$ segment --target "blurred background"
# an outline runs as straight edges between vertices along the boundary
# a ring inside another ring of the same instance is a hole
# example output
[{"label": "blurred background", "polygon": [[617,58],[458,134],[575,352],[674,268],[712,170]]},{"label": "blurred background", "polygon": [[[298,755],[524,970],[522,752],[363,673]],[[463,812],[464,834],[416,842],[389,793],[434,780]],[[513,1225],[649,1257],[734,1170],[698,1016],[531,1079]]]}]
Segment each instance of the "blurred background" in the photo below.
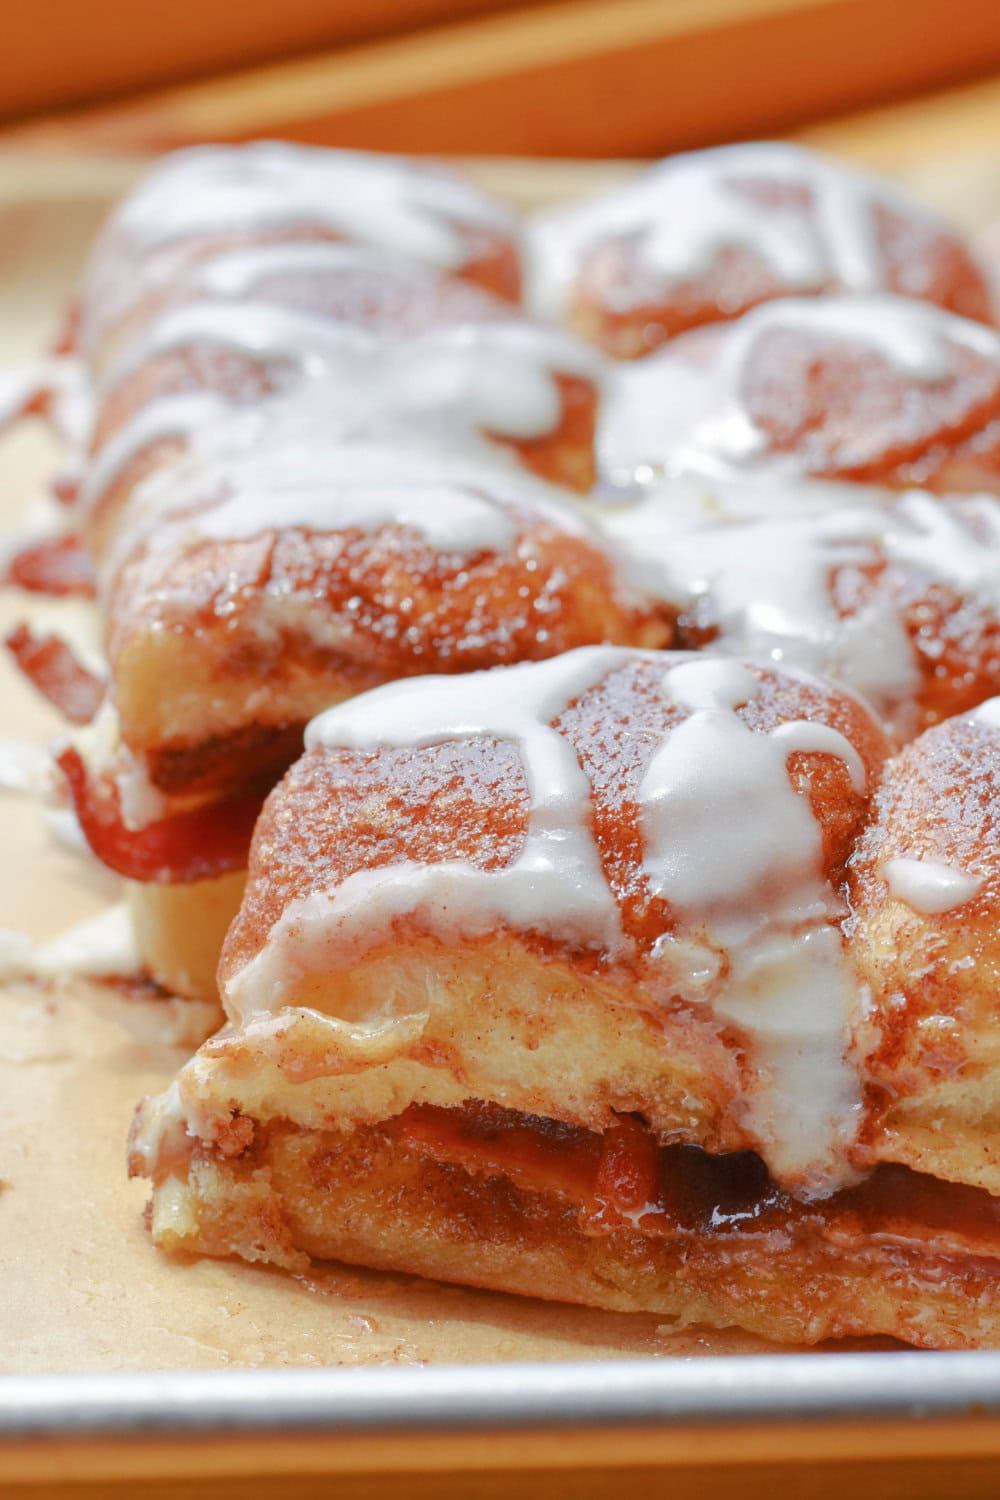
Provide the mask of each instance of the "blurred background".
[{"label": "blurred background", "polygon": [[912,155],[1000,149],[1000,0],[529,0],[94,0],[7,0],[0,50],[0,145],[64,151],[145,152],[196,140],[232,140],[263,135],[342,145],[438,153],[574,157],[640,157],[747,136],[789,133],[894,167]]}]

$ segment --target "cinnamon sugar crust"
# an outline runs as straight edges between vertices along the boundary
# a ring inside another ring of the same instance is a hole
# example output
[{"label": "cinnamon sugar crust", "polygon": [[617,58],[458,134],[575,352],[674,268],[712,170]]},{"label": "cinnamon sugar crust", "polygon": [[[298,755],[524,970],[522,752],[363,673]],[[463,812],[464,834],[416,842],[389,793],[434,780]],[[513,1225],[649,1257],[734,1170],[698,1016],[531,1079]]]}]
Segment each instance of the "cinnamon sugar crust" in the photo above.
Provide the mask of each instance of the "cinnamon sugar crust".
[{"label": "cinnamon sugar crust", "polygon": [[972,456],[983,470],[994,468],[997,437],[990,428],[1000,417],[1000,358],[953,346],[954,367],[945,379],[917,382],[850,336],[836,339],[815,332],[775,327],[761,332],[746,367],[744,390],[747,412],[754,424],[767,435],[769,448],[776,454],[794,454],[803,471],[815,476],[903,486],[921,484],[934,489],[948,461]]},{"label": "cinnamon sugar crust", "polygon": [[[231,931],[223,957],[221,976],[236,972],[259,949],[280,912],[294,899],[338,884],[357,871],[396,863],[462,859],[485,868],[500,868],[515,858],[526,827],[527,792],[514,746],[484,738],[412,749],[365,752],[316,749],[306,753],[268,800],[257,829],[244,912]],[[594,835],[603,867],[630,933],[645,950],[672,924],[662,902],[651,897],[643,868],[643,841],[639,826],[638,787],[663,734],[688,715],[665,697],[660,686],[669,653],[613,670],[560,715],[555,727],[571,742],[589,781]],[[735,712],[756,733],[766,734],[782,722],[815,720],[843,733],[861,756],[867,776],[864,791],[854,789],[842,760],[830,753],[792,752],[788,764],[791,783],[809,801],[822,832],[824,873],[839,884],[855,838],[860,833],[890,742],[861,701],[816,680],[755,667],[760,692]],[[373,815],[386,840],[373,842],[363,819]]]},{"label": "cinnamon sugar crust", "polygon": [[123,740],[134,750],[156,754],[202,744],[256,726],[300,724],[331,703],[390,679],[431,672],[460,672],[516,661],[544,659],[577,646],[598,641],[657,646],[669,639],[670,625],[663,612],[645,609],[626,592],[611,561],[596,545],[523,512],[515,514],[516,536],[507,550],[470,556],[440,554],[414,531],[387,525],[371,533],[272,529],[246,540],[199,540],[174,550],[157,543],[123,566],[109,595],[110,655]]}]

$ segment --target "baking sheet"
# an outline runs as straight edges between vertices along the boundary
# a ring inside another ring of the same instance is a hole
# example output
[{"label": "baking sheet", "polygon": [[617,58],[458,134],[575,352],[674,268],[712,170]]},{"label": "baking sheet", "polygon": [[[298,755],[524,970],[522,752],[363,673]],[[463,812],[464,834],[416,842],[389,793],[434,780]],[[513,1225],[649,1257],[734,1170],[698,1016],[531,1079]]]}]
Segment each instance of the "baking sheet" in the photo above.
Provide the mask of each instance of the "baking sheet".
[{"label": "baking sheet", "polygon": [[[0,1376],[187,1370],[238,1371],[483,1362],[568,1361],[554,1384],[535,1371],[495,1381],[492,1405],[480,1377],[402,1386],[364,1387],[390,1429],[408,1409],[418,1423],[548,1420],[572,1410],[604,1423],[702,1419],[730,1422],[789,1413],[803,1399],[799,1421],[839,1408],[841,1417],[874,1411],[883,1392],[883,1419],[904,1419],[920,1404],[953,1420],[978,1402],[974,1448],[1000,1453],[1000,1426],[983,1420],[1000,1399],[1000,1356],[898,1356],[890,1374],[879,1355],[781,1356],[762,1363],[718,1358],[692,1366],[695,1356],[761,1354],[766,1346],[744,1334],[678,1333],[657,1317],[617,1315],[435,1285],[410,1278],[324,1265],[303,1278],[238,1263],[169,1260],[151,1247],[141,1219],[146,1186],[124,1180],[124,1140],[136,1099],[165,1085],[183,1059],[199,1017],[185,1004],[78,982],[50,989],[15,982],[0,994]],[[129,162],[36,163],[0,158],[0,360],[38,351],[50,335],[96,223],[137,169]],[[155,1408],[168,1426],[199,1418],[222,1431],[252,1412],[251,1426],[351,1428],[358,1415],[317,1372],[313,1391],[271,1379],[263,1392],[221,1382],[192,1405],[190,1385],[113,1381],[70,1384],[0,1381],[0,1436],[64,1430],[72,1412],[90,1414],[90,1436],[120,1429],[145,1431]],[[0,804],[0,924],[45,939],[101,909],[115,896],[114,883],[97,865],[54,846],[36,806],[6,796]],[[4,440],[0,455],[0,519],[10,526],[27,505],[58,457],[40,429],[28,426]],[[625,168],[506,163],[481,174],[525,203],[565,196],[614,180]],[[918,185],[956,211],[956,180],[967,224],[978,229],[1000,213],[1000,173],[984,163],[919,169]],[[61,725],[4,660],[0,660],[0,732],[44,743]],[[0,632],[33,611],[26,596],[0,590]],[[741,1381],[733,1370],[745,1370],[754,1412],[733,1403]],[[596,1383],[581,1372],[593,1361],[620,1360]],[[582,1380],[576,1409],[553,1404],[553,1392],[574,1390]]]}]

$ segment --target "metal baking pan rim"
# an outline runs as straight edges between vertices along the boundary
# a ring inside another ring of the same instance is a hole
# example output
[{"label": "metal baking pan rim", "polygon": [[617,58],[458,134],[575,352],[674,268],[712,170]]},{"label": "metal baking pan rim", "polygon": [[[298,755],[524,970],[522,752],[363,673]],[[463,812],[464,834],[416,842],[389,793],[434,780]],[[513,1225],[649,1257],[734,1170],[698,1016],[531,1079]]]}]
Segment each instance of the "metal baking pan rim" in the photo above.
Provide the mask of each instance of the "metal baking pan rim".
[{"label": "metal baking pan rim", "polygon": [[89,1438],[123,1436],[204,1437],[250,1432],[256,1435],[301,1432],[339,1434],[578,1428],[755,1424],[861,1420],[865,1422],[1000,1417],[1000,1351],[941,1353],[898,1352],[809,1355],[722,1356],[702,1359],[660,1359],[359,1369],[134,1372],[0,1377],[0,1442],[47,1438]]}]

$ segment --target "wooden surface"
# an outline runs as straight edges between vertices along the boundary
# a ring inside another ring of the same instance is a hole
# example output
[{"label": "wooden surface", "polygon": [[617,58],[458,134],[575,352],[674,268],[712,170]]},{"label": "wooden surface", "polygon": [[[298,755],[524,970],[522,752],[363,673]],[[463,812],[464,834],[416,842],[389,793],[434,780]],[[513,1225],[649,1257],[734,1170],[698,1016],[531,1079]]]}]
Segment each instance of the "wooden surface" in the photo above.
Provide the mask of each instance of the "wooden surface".
[{"label": "wooden surface", "polygon": [[771,1500],[776,1494],[806,1500],[962,1500],[982,1496],[995,1500],[1000,1484],[997,1424],[931,1423],[772,1426],[710,1431],[702,1428],[462,1434],[334,1439],[305,1435],[284,1440],[243,1437],[223,1441],[156,1442],[54,1446],[33,1455],[18,1449],[0,1457],[4,1499],[41,1494],[76,1500],[249,1500],[293,1500],[323,1496],[370,1500],[517,1496],[517,1500],[568,1496],[607,1500],[669,1495],[672,1500]]},{"label": "wooden surface", "polygon": [[[114,106],[34,123],[7,132],[11,143],[91,149],[161,149],[191,140],[244,138],[263,134],[367,148],[451,153],[581,157],[647,156],[738,136],[775,133],[824,116],[1000,68],[1000,7],[995,0],[614,0],[551,0],[359,46],[168,91]],[[0,97],[17,83],[14,53],[8,35],[0,52]],[[58,69],[64,50],[58,37],[33,53]],[[171,6],[171,15],[188,15],[178,34],[187,36],[197,9]],[[111,0],[100,0],[90,35],[98,37]],[[205,33],[212,35],[219,0],[208,0]],[[161,43],[165,56],[179,42],[172,22]],[[112,32],[107,56],[115,57],[121,34]],[[252,24],[264,0],[253,0],[248,16]],[[137,6],[132,14],[147,25],[148,9]],[[33,19],[36,12],[23,5],[15,14]],[[357,15],[359,0],[352,0],[344,14]],[[73,13],[94,18],[93,6]]]},{"label": "wooden surface", "polygon": [[524,0],[335,0],[241,0],[237,8],[230,0],[201,0],[195,5],[171,0],[146,0],[133,6],[117,0],[36,0],[31,4],[8,4],[3,11],[3,46],[0,50],[0,117],[7,118],[130,92],[313,50],[347,45],[512,6]]}]

